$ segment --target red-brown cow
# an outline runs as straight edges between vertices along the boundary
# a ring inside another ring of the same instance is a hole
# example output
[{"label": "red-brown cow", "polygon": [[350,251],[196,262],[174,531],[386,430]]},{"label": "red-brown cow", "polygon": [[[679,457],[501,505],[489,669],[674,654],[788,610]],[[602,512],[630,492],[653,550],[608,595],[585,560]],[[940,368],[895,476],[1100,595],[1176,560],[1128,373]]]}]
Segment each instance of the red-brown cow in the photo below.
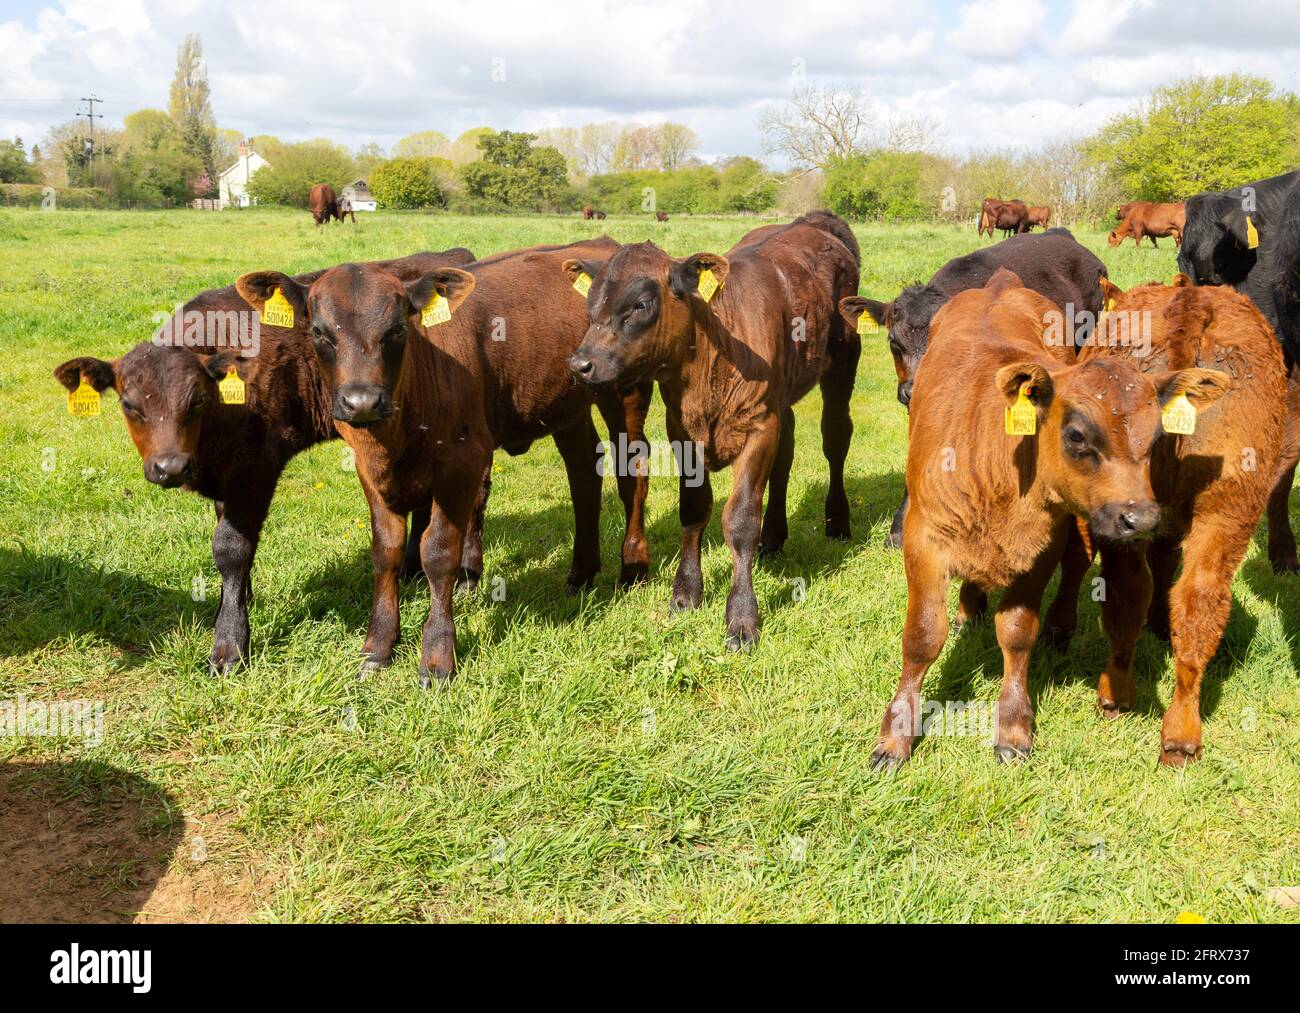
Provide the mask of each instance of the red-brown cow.
[{"label": "red-brown cow", "polygon": [[1117,247],[1125,238],[1132,237],[1137,247],[1143,237],[1150,238],[1153,246],[1158,247],[1157,238],[1173,237],[1177,246],[1181,247],[1182,235],[1186,221],[1185,205],[1181,203],[1157,203],[1134,201],[1120,206],[1116,213],[1121,215],[1121,224],[1108,234],[1107,240],[1110,247]]},{"label": "red-brown cow", "polygon": [[1048,206],[1029,206],[1027,221],[1030,228],[1035,226],[1042,227],[1045,231],[1049,226],[1051,215],[1051,208]]},{"label": "red-brown cow", "polygon": [[309,205],[315,224],[322,226],[332,218],[342,220],[339,215],[337,199],[335,192],[329,184],[316,184],[311,189],[309,197]]},{"label": "red-brown cow", "polygon": [[[563,265],[569,279],[590,278],[589,329],[571,361],[574,376],[594,388],[658,380],[667,410],[667,431],[679,453],[698,452],[703,458],[702,482],[680,481],[681,554],[670,606],[675,611],[696,608],[701,602],[700,542],[713,507],[708,472],[734,465],[733,489],[723,514],[724,537],[733,555],[733,578],[726,611],[728,648],[748,650],[759,638],[759,615],[751,578],[755,552],[778,553],[787,539],[786,494],[794,447],[794,416],[791,406],[820,381],[823,397],[823,450],[830,466],[826,536],[846,539],[850,532],[848,500],[842,479],[852,428],[848,407],[861,345],[857,333],[847,330],[837,311],[838,300],[857,292],[859,273],[858,245],[847,225],[829,212],[815,212],[785,226],[765,227],[761,239],[743,238],[725,257],[704,252],[676,261],[650,242],[626,246],[607,259],[573,258]],[[772,477],[766,516],[762,516],[763,493]]]},{"label": "red-brown cow", "polygon": [[[1200,686],[1205,669],[1216,651],[1229,616],[1232,580],[1265,508],[1284,442],[1297,440],[1296,405],[1287,413],[1287,373],[1281,350],[1266,320],[1247,297],[1225,288],[1194,287],[1189,277],[1180,274],[1171,286],[1148,284],[1124,292],[1104,278],[1101,282],[1113,318],[1136,322],[1150,332],[1150,355],[1140,344],[1102,340],[1079,353],[1083,361],[1132,360],[1145,375],[1204,365],[1227,371],[1231,377],[1221,401],[1192,415],[1194,433],[1161,435],[1152,454],[1152,485],[1163,516],[1150,547],[1100,544],[1107,593],[1100,607],[1112,650],[1098,688],[1101,712],[1110,718],[1130,709],[1134,703],[1133,654],[1144,616],[1155,633],[1172,640],[1177,684],[1163,722],[1160,761],[1178,767],[1201,756]],[[1060,594],[1070,593],[1063,576]]]},{"label": "red-brown cow", "polygon": [[921,721],[920,682],[947,640],[947,589],[954,576],[964,581],[959,620],[973,613],[978,592],[1005,588],[997,609],[996,630],[1004,662],[994,753],[1004,761],[1026,756],[1031,749],[1033,712],[1027,690],[1028,662],[1039,632],[1041,596],[1062,555],[1076,517],[1085,519],[1095,540],[1127,545],[1153,534],[1161,515],[1150,480],[1150,458],[1160,425],[1160,406],[1184,395],[1205,406],[1224,391],[1229,377],[1214,370],[1190,369],[1145,376],[1130,361],[1108,360],[1065,366],[1044,347],[1044,330],[1057,307],[1006,271],[999,271],[984,288],[956,294],[934,318],[932,344],[918,370],[910,413],[907,485],[911,496],[903,544],[908,596],[899,687],[885,714],[872,762],[890,771],[909,758]]},{"label": "red-brown cow", "polygon": [[[154,343],[142,343],[114,362],[85,356],[60,364],[54,375],[71,392],[83,379],[98,391],[114,387],[130,434],[143,460],[145,478],[162,487],[184,487],[214,501],[218,523],[212,541],[214,559],[223,585],[209,665],[214,673],[224,673],[247,657],[249,641],[248,607],[253,559],[279,475],[292,457],[308,447],[338,436],[331,414],[331,399],[312,353],[306,319],[297,314],[289,327],[247,320],[241,332],[240,314],[253,315],[233,285],[195,295],[161,329]],[[460,248],[439,253],[422,253],[377,264],[396,276],[413,280],[439,268],[472,263],[472,252]],[[257,347],[185,345],[186,335],[204,338],[218,327],[225,338],[257,330]],[[481,528],[462,560],[465,578],[472,583],[482,571]],[[224,403],[218,386],[232,370],[244,385],[244,403]],[[417,536],[428,524],[429,504],[412,506],[412,524]],[[408,546],[407,567],[419,573],[418,537]],[[307,286],[325,272],[321,270],[297,276],[294,282]]]},{"label": "red-brown cow", "polygon": [[[421,560],[432,591],[430,611],[424,628],[420,665],[421,686],[452,677],[455,667],[455,632],[450,605],[464,539],[494,447],[521,454],[536,440],[551,435],[565,463],[576,520],[573,559],[565,587],[571,594],[592,583],[600,568],[598,524],[601,494],[601,449],[591,417],[592,396],[568,376],[567,363],[586,326],[585,301],[563,282],[560,265],[575,254],[600,256],[618,248],[614,240],[604,237],[580,243],[502,253],[457,269],[436,270],[408,283],[370,265],[344,265],[330,270],[308,287],[271,270],[244,275],[236,285],[249,304],[260,308],[278,287],[310,324],[316,353],[342,436],[355,451],[357,471],[371,509],[374,598],[363,654],[363,672],[390,663],[398,632],[397,578],[406,536],[405,513],[432,500],[432,518],[421,542]],[[648,481],[641,469],[619,469],[618,485],[627,515],[620,583],[642,579],[649,568],[642,513]],[[645,385],[629,391],[609,390],[596,399],[617,446],[640,443],[651,390]]]},{"label": "red-brown cow", "polygon": [[668,213],[661,211],[658,212],[656,212],[656,220],[659,222],[667,222],[669,219]]},{"label": "red-brown cow", "polygon": [[981,213],[977,231],[981,236],[986,230],[991,238],[995,229],[1001,230],[1005,236],[1029,232],[1028,207],[1023,201],[1017,200],[1004,201],[991,198],[987,198],[982,202]]}]

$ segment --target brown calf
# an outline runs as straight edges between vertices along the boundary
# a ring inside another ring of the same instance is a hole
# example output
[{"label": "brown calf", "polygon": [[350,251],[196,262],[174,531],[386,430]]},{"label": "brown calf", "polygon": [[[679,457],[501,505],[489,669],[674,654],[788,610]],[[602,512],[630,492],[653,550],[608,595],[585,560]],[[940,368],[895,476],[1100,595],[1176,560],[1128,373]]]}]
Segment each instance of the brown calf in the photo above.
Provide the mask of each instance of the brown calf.
[{"label": "brown calf", "polygon": [[1023,201],[1017,200],[1004,201],[992,198],[985,198],[982,204],[977,232],[981,235],[987,230],[989,237],[993,236],[995,228],[1001,230],[1005,236],[1029,232],[1029,208]]},{"label": "brown calf", "polygon": [[327,184],[316,184],[311,189],[309,196],[309,205],[315,224],[322,226],[332,218],[342,219],[339,214],[337,198],[334,189]]},{"label": "brown calf", "polygon": [[1046,230],[1049,226],[1051,215],[1051,208],[1048,206],[1029,206],[1027,220],[1029,227],[1038,226]]},{"label": "brown calf", "polygon": [[[331,418],[331,399],[311,350],[306,321],[298,315],[290,328],[259,323],[259,348],[252,358],[233,350],[144,342],[114,362],[88,357],[72,359],[56,368],[55,377],[71,391],[84,379],[98,391],[115,388],[130,436],[142,457],[145,478],[161,487],[184,487],[214,501],[217,520],[211,546],[223,586],[209,665],[214,673],[225,673],[247,656],[249,641],[248,607],[253,559],[278,478],[290,459],[303,449],[338,436]],[[159,340],[184,335],[190,321],[206,322],[235,313],[252,313],[233,286],[197,294],[160,331]],[[379,263],[399,276],[418,277],[440,267],[469,263],[474,259],[469,250],[457,249],[438,254],[426,253]],[[244,404],[223,403],[218,386],[233,368],[245,385]],[[462,565],[481,573],[481,531],[473,551],[468,551]],[[413,528],[422,532],[428,521],[428,503],[413,508]],[[419,572],[418,545],[412,544],[407,563]],[[319,270],[294,279],[307,285],[325,272]]]},{"label": "brown calf", "polygon": [[[668,434],[679,454],[699,453],[705,469],[695,485],[683,471],[680,481],[681,554],[670,606],[675,611],[693,609],[701,603],[700,542],[713,507],[708,472],[734,464],[733,490],[723,514],[724,537],[733,555],[733,578],[726,611],[728,648],[748,650],[759,638],[759,616],[751,578],[754,554],[779,552],[787,538],[786,495],[794,447],[794,403],[820,382],[823,395],[822,446],[830,466],[826,536],[847,539],[850,531],[848,502],[843,483],[843,467],[853,429],[848,410],[861,342],[836,313],[838,300],[857,291],[859,268],[857,243],[845,223],[827,212],[815,212],[785,226],[765,227],[762,239],[743,238],[725,257],[703,252],[676,261],[650,242],[623,247],[609,259],[573,258],[563,264],[569,280],[590,278],[588,331],[572,359],[573,374],[593,388],[658,380],[666,406]],[[772,477],[766,516],[761,516],[764,491]]]},{"label": "brown calf", "polygon": [[667,213],[662,211],[658,211],[655,216],[658,222],[666,222],[670,219]]},{"label": "brown calf", "polygon": [[[1204,670],[1218,648],[1230,611],[1232,580],[1267,503],[1284,442],[1297,439],[1295,412],[1286,413],[1287,375],[1282,353],[1266,320],[1247,297],[1225,288],[1193,287],[1190,277],[1179,275],[1172,286],[1148,284],[1124,292],[1104,278],[1100,283],[1115,314],[1138,314],[1150,329],[1151,353],[1146,356],[1132,346],[1100,343],[1082,350],[1080,359],[1108,363],[1128,357],[1146,375],[1203,365],[1226,371],[1231,377],[1221,401],[1196,414],[1194,434],[1160,436],[1151,459],[1153,490],[1163,513],[1159,530],[1149,547],[1100,545],[1107,592],[1101,610],[1112,653],[1097,692],[1102,712],[1110,718],[1133,707],[1133,654],[1144,616],[1156,634],[1172,639],[1177,686],[1164,718],[1160,761],[1178,767],[1201,756],[1200,688]],[[1067,580],[1063,577],[1061,595],[1067,594]]]},{"label": "brown calf", "polygon": [[[421,561],[431,589],[431,608],[424,628],[420,665],[421,686],[451,677],[456,663],[451,596],[480,485],[496,446],[516,455],[547,434],[553,438],[565,463],[576,519],[573,559],[565,587],[571,594],[592,583],[599,568],[600,448],[591,416],[592,396],[568,376],[567,363],[585,328],[585,301],[564,282],[559,265],[574,255],[606,255],[618,246],[607,237],[560,247],[542,247],[494,256],[459,269],[436,270],[408,283],[371,265],[341,265],[306,286],[273,271],[242,276],[236,285],[246,301],[259,309],[278,287],[310,323],[315,351],[341,433],[356,453],[357,471],[371,509],[374,598],[363,654],[363,671],[390,663],[398,632],[397,581],[406,534],[406,513],[432,501],[431,521],[421,541]],[[641,579],[649,568],[642,513],[648,480],[636,470],[617,479],[628,519],[620,581]],[[640,441],[651,390],[643,386],[632,391],[607,390],[597,401],[615,440]]]},{"label": "brown calf", "polygon": [[[1153,534],[1160,516],[1150,481],[1150,456],[1160,427],[1160,406],[1182,394],[1207,404],[1227,385],[1227,375],[1199,368],[1147,376],[1123,359],[1064,366],[1043,344],[1044,323],[1056,307],[1044,297],[1023,287],[1013,272],[999,271],[983,289],[960,292],[934,317],[932,345],[918,369],[910,415],[907,484],[911,496],[902,544],[909,591],[900,683],[884,717],[873,763],[890,771],[909,758],[920,725],[920,682],[947,640],[947,587],[954,576],[964,580],[960,618],[970,615],[974,592],[1005,588],[997,609],[996,630],[1005,661],[994,752],[1003,761],[1028,755],[1032,740],[1032,709],[1027,690],[1028,662],[1039,632],[1042,592],[1061,558],[1075,517],[1086,519],[1093,538],[1125,545]],[[1028,416],[1023,435],[1007,435],[1011,410]]]},{"label": "brown calf", "polygon": [[1144,236],[1151,239],[1152,245],[1158,247],[1157,239],[1172,236],[1177,246],[1181,246],[1182,236],[1186,221],[1185,205],[1181,203],[1157,203],[1134,201],[1120,206],[1116,212],[1122,223],[1108,234],[1107,240],[1110,247],[1117,247],[1125,238],[1132,237],[1136,247]]}]

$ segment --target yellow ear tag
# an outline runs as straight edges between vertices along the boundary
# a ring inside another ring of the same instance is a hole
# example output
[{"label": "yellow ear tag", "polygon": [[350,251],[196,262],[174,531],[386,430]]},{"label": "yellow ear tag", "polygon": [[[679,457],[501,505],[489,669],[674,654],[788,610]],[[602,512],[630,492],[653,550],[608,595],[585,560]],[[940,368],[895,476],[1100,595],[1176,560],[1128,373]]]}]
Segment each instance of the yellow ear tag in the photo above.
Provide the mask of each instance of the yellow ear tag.
[{"label": "yellow ear tag", "polygon": [[1114,297],[1107,297],[1104,308],[1104,312],[1114,312],[1116,304],[1116,301]]},{"label": "yellow ear tag", "polygon": [[859,317],[857,323],[857,333],[861,336],[878,333],[879,329],[879,325],[870,313],[864,311]]},{"label": "yellow ear tag", "polygon": [[710,269],[704,269],[699,274],[698,287],[698,292],[705,301],[709,302],[717,291],[722,286]]},{"label": "yellow ear tag", "polygon": [[1259,245],[1259,235],[1257,229],[1249,216],[1246,216],[1247,243],[1248,249],[1256,249]]},{"label": "yellow ear tag", "polygon": [[101,405],[101,395],[82,377],[78,388],[67,395],[68,412],[72,415],[78,417],[91,417],[100,415]]},{"label": "yellow ear tag", "polygon": [[421,324],[427,327],[443,323],[451,319],[452,314],[449,302],[441,293],[435,293],[422,311],[420,319]]},{"label": "yellow ear tag", "polygon": [[1186,393],[1181,393],[1164,406],[1161,417],[1163,430],[1167,433],[1179,435],[1191,435],[1195,433],[1196,421],[1196,410],[1187,397]]},{"label": "yellow ear tag", "polygon": [[276,288],[271,298],[264,302],[260,319],[263,324],[285,328],[292,328],[294,324],[294,310],[280,288]]},{"label": "yellow ear tag", "polygon": [[1021,385],[1017,399],[1014,403],[1006,407],[1004,421],[1006,434],[1013,436],[1031,436],[1036,434],[1037,413],[1035,406],[1028,400],[1027,391],[1030,385],[1028,382]]},{"label": "yellow ear tag", "polygon": [[573,283],[573,287],[582,297],[587,297],[592,283],[592,279],[587,273],[581,273]]},{"label": "yellow ear tag", "polygon": [[227,375],[218,385],[220,399],[223,404],[244,404],[246,400],[246,383],[238,376],[236,368],[233,364],[228,367]]}]

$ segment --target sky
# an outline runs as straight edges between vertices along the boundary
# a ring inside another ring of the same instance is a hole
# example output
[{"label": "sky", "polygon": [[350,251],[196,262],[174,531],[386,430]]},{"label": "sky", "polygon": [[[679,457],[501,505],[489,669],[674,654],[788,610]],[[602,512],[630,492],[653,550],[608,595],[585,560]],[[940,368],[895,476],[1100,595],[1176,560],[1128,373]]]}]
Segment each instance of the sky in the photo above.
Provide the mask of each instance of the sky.
[{"label": "sky", "polygon": [[940,125],[940,147],[958,153],[985,148],[1033,148],[1051,140],[1087,134],[1160,84],[1195,73],[1251,72],[1300,93],[1300,4],[1293,0],[1237,0],[1232,4],[1161,0],[908,0],[902,3],[681,0],[646,2],[539,0],[434,4],[396,0],[365,4],[312,0],[62,0],[0,0],[0,137],[21,136],[29,147],[51,126],[73,117],[84,95],[98,95],[108,126],[141,107],[165,108],[178,43],[190,31],[202,36],[218,125],[289,140],[324,136],[351,147],[374,141],[387,148],[405,134],[434,128],[452,137],[473,126],[526,130],[607,120],[686,123],[698,133],[701,157],[764,153],[756,121],[765,105],[783,102],[799,82],[855,84],[870,96],[880,120],[923,115]]}]

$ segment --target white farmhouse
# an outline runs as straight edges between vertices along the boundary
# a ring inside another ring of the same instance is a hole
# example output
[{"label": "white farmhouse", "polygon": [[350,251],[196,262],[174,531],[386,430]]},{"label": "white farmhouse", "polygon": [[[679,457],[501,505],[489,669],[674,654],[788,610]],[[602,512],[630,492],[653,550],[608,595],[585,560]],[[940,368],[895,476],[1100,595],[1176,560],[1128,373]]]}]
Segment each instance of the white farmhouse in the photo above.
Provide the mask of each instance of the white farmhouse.
[{"label": "white farmhouse", "polygon": [[255,172],[270,165],[261,155],[252,150],[251,145],[242,143],[239,148],[240,153],[236,162],[219,174],[218,181],[218,192],[222,208],[229,206],[247,207],[254,202],[247,191],[247,184]]},{"label": "white farmhouse", "polygon": [[344,187],[340,196],[350,201],[351,206],[354,211],[377,211],[377,202],[369,189],[367,181],[360,178]]}]

